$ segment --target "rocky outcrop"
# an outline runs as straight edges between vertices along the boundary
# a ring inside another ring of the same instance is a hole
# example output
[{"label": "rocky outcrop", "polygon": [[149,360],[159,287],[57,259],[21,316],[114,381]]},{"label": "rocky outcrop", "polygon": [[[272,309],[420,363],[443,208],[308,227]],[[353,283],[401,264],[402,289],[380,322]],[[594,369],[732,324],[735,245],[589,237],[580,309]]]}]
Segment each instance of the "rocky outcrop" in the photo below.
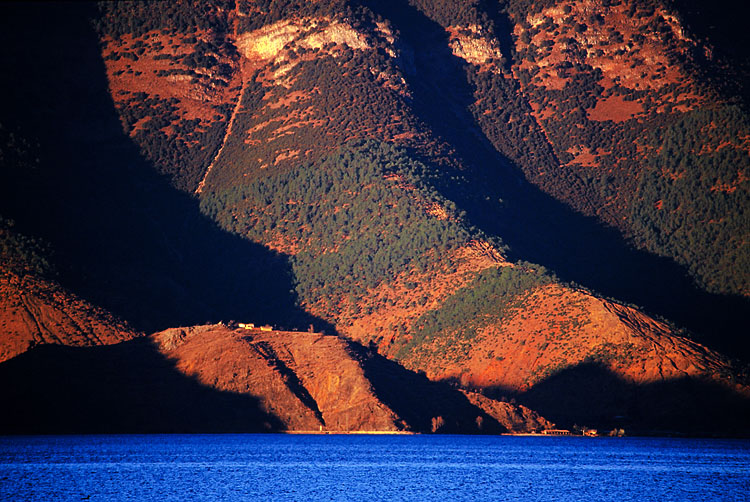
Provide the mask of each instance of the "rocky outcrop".
[{"label": "rocky outcrop", "polygon": [[485,37],[482,28],[476,25],[470,25],[466,27],[457,26],[448,28],[448,32],[450,37],[450,46],[452,51],[455,56],[465,60],[470,64],[479,65],[502,59],[502,54],[497,40]]},{"label": "rocky outcrop", "polygon": [[512,433],[523,433],[540,432],[547,429],[551,429],[556,428],[554,424],[540,415],[535,411],[530,409],[525,406],[511,403],[506,401],[501,401],[489,398],[477,392],[466,391],[462,391],[463,393],[471,403],[481,409]]},{"label": "rocky outcrop", "polygon": [[207,386],[223,391],[251,395],[258,399],[263,410],[279,418],[288,430],[307,431],[399,431],[398,417],[377,398],[360,364],[350,352],[347,343],[339,337],[310,333],[231,329],[221,324],[171,329],[153,335],[152,339],[166,357],[174,361],[177,370]]},{"label": "rocky outcrop", "polygon": [[241,54],[249,60],[274,60],[281,55],[285,47],[293,42],[300,47],[311,49],[319,49],[328,44],[343,45],[353,49],[365,49],[371,47],[364,35],[358,32],[350,26],[342,22],[323,19],[298,19],[294,20],[284,20],[240,35],[237,40],[237,46]]}]

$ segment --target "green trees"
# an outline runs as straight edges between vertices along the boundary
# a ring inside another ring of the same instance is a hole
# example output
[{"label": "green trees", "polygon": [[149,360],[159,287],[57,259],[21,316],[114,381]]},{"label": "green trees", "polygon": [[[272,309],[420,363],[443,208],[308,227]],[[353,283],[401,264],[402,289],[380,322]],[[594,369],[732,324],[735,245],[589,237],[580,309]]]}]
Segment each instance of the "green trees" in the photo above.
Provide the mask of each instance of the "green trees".
[{"label": "green trees", "polygon": [[[750,158],[746,140],[750,125],[742,110],[731,105],[687,113],[668,128],[654,131],[651,140],[655,153],[639,180],[638,190],[633,202],[630,215],[635,238],[639,244],[656,253],[673,257],[688,268],[692,274],[709,291],[723,293],[746,293],[750,278],[750,215],[746,212],[750,204]],[[737,138],[728,143],[725,138]]]},{"label": "green trees", "polygon": [[[451,251],[478,234],[460,222],[453,206],[428,185],[428,168],[394,147],[372,141],[351,143],[322,161],[301,166],[297,169],[255,179],[249,183],[203,194],[202,209],[232,231],[262,242],[281,240],[290,248],[297,250],[293,258],[298,294],[303,301],[312,303],[322,297],[342,298],[352,294],[359,297],[383,281],[391,281],[400,273],[412,270],[425,270],[448,257]],[[427,214],[428,205],[437,204],[448,209],[449,218],[441,220]]]},{"label": "green trees", "polygon": [[[353,141],[321,161],[303,165],[296,169],[254,178],[246,183],[203,193],[201,207],[205,213],[232,231],[256,241],[273,244],[292,254],[291,259],[299,300],[308,305],[322,303],[328,315],[336,318],[343,314],[356,315],[383,308],[371,294],[372,289],[407,276],[404,285],[409,290],[418,286],[407,278],[416,274],[435,272],[455,264],[452,251],[474,239],[492,240],[464,222],[455,205],[431,187],[434,180],[431,168],[411,158],[404,150],[374,141]],[[490,320],[500,318],[515,298],[527,291],[554,279],[539,267],[520,264],[516,267],[487,270],[447,300],[443,306],[420,317],[414,324],[413,339],[400,350],[402,356],[436,336],[452,336],[458,330],[466,337]],[[441,220],[428,212],[435,204],[444,209],[447,217]]]},{"label": "green trees", "polygon": [[[215,105],[219,120],[207,121],[199,119],[186,119],[180,116],[177,98],[165,99],[157,97],[151,97],[144,93],[137,93],[119,104],[118,110],[127,131],[133,130],[137,122],[139,126],[133,135],[134,140],[138,143],[142,152],[159,172],[168,176],[175,187],[188,192],[194,192],[204,172],[220,145],[226,125],[228,112],[222,105]],[[171,134],[164,131],[171,129]]]},{"label": "green trees", "polygon": [[199,29],[212,29],[225,32],[228,27],[226,13],[234,8],[234,0],[214,0],[210,2],[205,2],[198,0],[191,0],[176,2],[157,2],[130,0],[113,2],[103,1],[98,3],[101,16],[93,22],[99,33],[118,38],[127,34],[137,37],[155,29],[166,29],[182,33]]},{"label": "green trees", "polygon": [[503,318],[512,307],[515,301],[528,291],[554,280],[553,276],[548,275],[542,268],[533,269],[529,267],[503,267],[484,270],[468,285],[460,289],[443,303],[438,309],[427,312],[415,321],[411,340],[401,346],[398,353],[399,357],[403,357],[412,351],[418,351],[421,345],[437,337],[451,337],[464,340],[471,340],[479,329]]},{"label": "green trees", "polygon": [[[114,48],[104,59],[116,61],[125,58],[135,62],[141,59],[170,60],[170,67],[156,70],[156,77],[187,76],[193,84],[200,83],[210,88],[226,87],[232,74],[232,65],[226,62],[236,58],[236,49],[226,36],[229,29],[227,17],[235,5],[231,0],[203,2],[189,0],[182,2],[153,2],[139,1],[99,2],[100,14],[93,22],[100,36],[118,39],[128,34],[134,40]],[[142,152],[160,173],[167,175],[175,187],[188,192],[194,191],[220,145],[229,116],[230,104],[214,104],[215,116],[198,119],[185,119],[185,107],[178,98],[163,99],[158,92],[149,89],[148,93],[121,91],[122,99],[116,99],[116,104],[126,130],[140,146]],[[175,35],[172,43],[194,51],[185,53],[161,52],[166,48],[153,31]],[[149,72],[147,61],[144,66],[135,65],[114,72],[115,79],[124,73],[140,76],[142,71]],[[170,85],[168,81],[160,85]]]}]

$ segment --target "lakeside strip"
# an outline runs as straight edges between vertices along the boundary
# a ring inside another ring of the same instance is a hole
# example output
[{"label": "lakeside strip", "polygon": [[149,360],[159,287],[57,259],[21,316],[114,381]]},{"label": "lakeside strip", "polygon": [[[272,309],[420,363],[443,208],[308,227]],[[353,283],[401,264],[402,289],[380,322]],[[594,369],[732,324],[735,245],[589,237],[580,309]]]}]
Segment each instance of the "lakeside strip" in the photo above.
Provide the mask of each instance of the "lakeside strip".
[{"label": "lakeside strip", "polygon": [[379,431],[375,430],[371,431],[367,430],[347,431],[325,431],[327,430],[319,431],[313,430],[311,431],[281,431],[282,434],[301,434],[305,435],[309,434],[322,435],[357,435],[355,434],[364,435],[415,435],[419,433],[408,431]]}]

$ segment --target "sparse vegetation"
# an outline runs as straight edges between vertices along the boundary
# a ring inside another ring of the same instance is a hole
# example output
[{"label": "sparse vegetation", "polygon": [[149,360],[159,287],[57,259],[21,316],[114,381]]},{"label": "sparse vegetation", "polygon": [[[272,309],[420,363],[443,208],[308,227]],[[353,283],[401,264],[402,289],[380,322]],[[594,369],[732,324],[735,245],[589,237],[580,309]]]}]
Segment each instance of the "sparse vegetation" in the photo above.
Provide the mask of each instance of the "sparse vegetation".
[{"label": "sparse vegetation", "polygon": [[399,349],[398,356],[403,358],[412,351],[418,352],[421,345],[430,342],[439,337],[449,337],[452,343],[442,345],[453,345],[460,341],[471,340],[479,329],[491,323],[498,323],[525,293],[554,279],[543,270],[531,270],[519,267],[489,268],[480,273],[474,281],[459,290],[442,304],[440,308],[427,312],[415,321],[411,339]]},{"label": "sparse vegetation", "polygon": [[55,276],[55,270],[48,258],[52,251],[49,244],[37,238],[33,238],[19,233],[15,229],[15,221],[0,216],[0,265],[4,269],[8,269],[20,275],[31,273],[43,276]]}]

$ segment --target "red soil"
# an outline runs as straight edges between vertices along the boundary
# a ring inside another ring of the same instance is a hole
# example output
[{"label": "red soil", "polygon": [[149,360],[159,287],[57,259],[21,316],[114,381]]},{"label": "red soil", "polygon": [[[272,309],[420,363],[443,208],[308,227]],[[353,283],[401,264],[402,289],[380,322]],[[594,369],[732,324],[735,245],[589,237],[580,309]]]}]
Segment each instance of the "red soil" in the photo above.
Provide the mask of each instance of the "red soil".
[{"label": "red soil", "polygon": [[599,163],[595,154],[585,145],[582,145],[577,148],[571,148],[567,150],[567,151],[576,157],[573,160],[568,163],[570,164],[576,164],[587,167],[598,167]]},{"label": "red soil", "polygon": [[[370,304],[375,308],[368,314],[361,313],[353,314],[351,305],[349,312],[342,315],[337,324],[337,328],[354,339],[366,343],[373,339],[378,342],[380,352],[387,356],[393,356],[395,348],[392,343],[400,337],[399,332],[400,327],[408,328],[412,322],[426,312],[436,308],[449,296],[472,280],[477,273],[490,267],[511,266],[493,249],[484,243],[474,242],[457,251],[450,267],[432,272],[403,274],[390,283],[381,285],[367,293],[360,307],[360,312]],[[312,306],[313,312],[319,311],[322,315],[325,306],[321,304]],[[406,283],[412,283],[417,285],[410,289]]]},{"label": "red soil", "polygon": [[[188,70],[186,66],[174,62],[169,59],[156,59],[155,56],[179,56],[192,53],[193,46],[184,42],[180,36],[174,37],[158,31],[152,31],[140,37],[123,36],[120,40],[105,38],[103,42],[102,57],[106,57],[115,54],[134,51],[133,46],[138,41],[152,43],[161,42],[164,47],[161,51],[148,50],[135,61],[123,57],[119,60],[105,59],[106,68],[112,96],[117,102],[129,93],[143,92],[165,98],[175,97],[181,100],[179,106],[185,113],[185,118],[211,118],[216,112],[212,105],[234,101],[236,88],[239,87],[239,79],[233,78],[228,86],[215,86],[191,82],[191,77],[187,75],[157,76],[158,70]],[[236,70],[237,63],[230,59],[226,58],[220,62],[232,65]],[[198,38],[208,38],[208,33],[195,32]],[[125,72],[116,75],[120,71]]]},{"label": "red soil", "polygon": [[623,96],[614,95],[604,99],[598,100],[595,107],[588,110],[588,117],[590,120],[601,121],[611,120],[615,122],[622,122],[628,120],[637,116],[643,112],[643,106],[637,101],[626,101]]},{"label": "red soil", "polygon": [[[459,419],[482,431],[483,413],[508,430],[516,432],[538,431],[553,426],[550,422],[528,408],[494,400],[472,392],[459,393],[446,387],[436,390],[435,385],[389,362],[361,353],[341,338],[314,333],[263,331],[256,329],[233,329],[220,324],[171,329],[154,334],[151,338],[164,356],[173,361],[177,370],[204,385],[220,391],[251,395],[258,399],[262,410],[278,418],[288,430],[338,432],[370,431],[391,432],[419,429],[426,417],[441,410],[454,419]],[[377,395],[371,375],[388,380],[387,391],[393,402],[398,403],[405,416],[401,417]],[[420,389],[433,389],[441,399],[452,400],[461,411],[441,403],[436,407],[429,396],[423,396],[424,402],[403,397],[415,392],[419,395]],[[442,421],[442,414],[434,418]]]},{"label": "red soil", "polygon": [[289,430],[318,431],[322,425],[326,431],[399,431],[396,415],[375,396],[361,366],[349,351],[346,343],[338,337],[311,333],[287,332],[265,332],[258,330],[232,330],[220,324],[187,328],[176,328],[152,335],[166,357],[175,360],[177,370],[219,390],[251,394],[259,399],[264,410],[279,417]]},{"label": "red soil", "polygon": [[107,312],[88,303],[62,288],[56,283],[30,275],[21,276],[7,270],[0,270],[0,353],[0,362],[10,359],[40,344],[52,344],[78,346],[107,345],[134,338],[140,334]]},{"label": "red soil", "polygon": [[696,343],[674,334],[669,327],[636,310],[595,297],[585,292],[551,284],[527,296],[513,314],[499,324],[491,324],[478,332],[476,338],[464,347],[469,353],[458,359],[455,352],[447,351],[435,340],[430,347],[405,361],[409,367],[422,369],[433,379],[456,379],[465,385],[479,387],[500,387],[524,391],[558,371],[592,360],[602,363],[626,381],[641,384],[687,377],[709,378],[721,381],[719,375],[728,373],[730,366],[725,358]]}]

